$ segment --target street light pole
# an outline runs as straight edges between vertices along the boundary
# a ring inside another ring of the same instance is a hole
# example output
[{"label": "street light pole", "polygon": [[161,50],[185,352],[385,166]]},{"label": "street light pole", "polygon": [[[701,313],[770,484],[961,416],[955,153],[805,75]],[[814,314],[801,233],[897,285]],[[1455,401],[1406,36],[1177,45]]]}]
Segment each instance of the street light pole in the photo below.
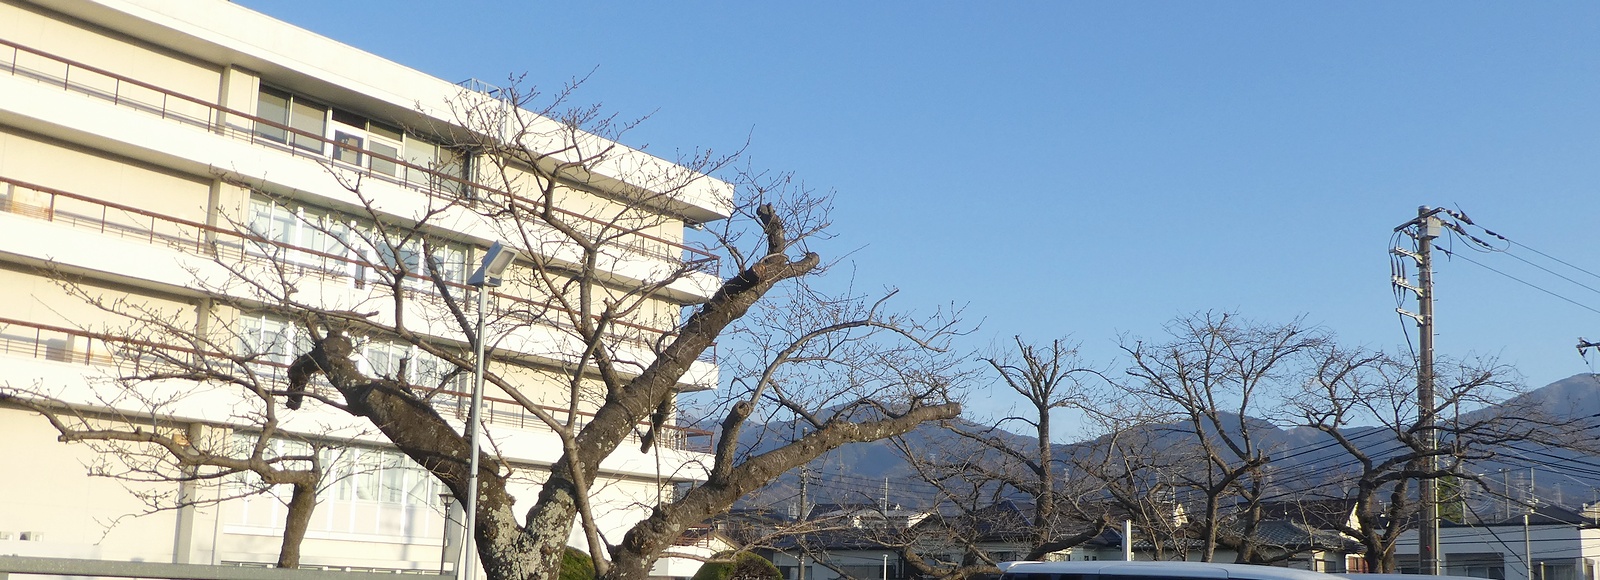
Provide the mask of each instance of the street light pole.
[{"label": "street light pole", "polygon": [[466,574],[476,574],[476,552],[475,531],[479,490],[479,458],[481,446],[481,427],[480,418],[485,370],[485,320],[486,298],[488,288],[501,286],[504,271],[514,262],[519,252],[495,242],[484,256],[479,268],[469,279],[468,285],[477,289],[477,317],[474,337],[475,367],[468,422],[465,428],[470,444],[469,472],[466,498],[464,502],[464,519],[461,563],[455,576],[459,579],[464,579]]},{"label": "street light pole", "polygon": [[444,509],[444,533],[442,534],[441,549],[441,564],[439,573],[442,575],[446,573],[447,567],[448,553],[450,546],[452,533],[451,525],[453,518],[451,518],[451,512],[454,496],[449,493],[440,493],[439,498]]}]

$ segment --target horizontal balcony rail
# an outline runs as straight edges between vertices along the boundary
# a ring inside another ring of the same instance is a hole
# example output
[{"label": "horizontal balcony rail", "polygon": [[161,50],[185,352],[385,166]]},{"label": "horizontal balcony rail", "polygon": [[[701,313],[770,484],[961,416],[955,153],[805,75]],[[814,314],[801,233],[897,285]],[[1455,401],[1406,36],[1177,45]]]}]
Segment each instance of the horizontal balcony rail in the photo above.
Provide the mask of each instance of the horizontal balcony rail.
[{"label": "horizontal balcony rail", "polygon": [[[359,287],[369,282],[352,271],[386,272],[392,276],[399,274],[396,270],[368,260],[329,253],[235,231],[40,185],[0,176],[0,211],[75,227],[203,255],[244,260],[268,261],[263,251],[251,248],[273,248],[275,252],[282,252],[279,261],[304,273],[332,280],[346,280]],[[556,312],[556,316],[522,317],[525,322],[549,325],[576,333],[578,329],[572,320],[581,315],[559,305],[492,291],[489,296],[497,303],[504,301],[512,307],[501,311]],[[610,331],[609,336],[651,349],[665,337],[677,332],[628,321],[613,320],[609,323],[624,330]],[[439,298],[431,283],[421,288],[404,286],[404,291],[413,299],[435,301]],[[717,351],[715,345],[700,354],[700,360],[715,364]],[[473,288],[463,283],[445,282],[447,286],[465,296]],[[289,253],[297,254],[299,259],[286,259]]]},{"label": "horizontal balcony rail", "polygon": [[[507,191],[370,150],[357,147],[194,97],[171,91],[109,71],[0,39],[0,57],[8,47],[11,53],[9,62],[0,61],[0,68],[13,76],[26,78],[146,113],[215,133],[300,156],[307,156],[333,167],[356,172],[364,177],[390,182],[433,197],[454,201],[464,194],[483,191],[532,208],[542,207],[541,203]],[[720,257],[703,249],[627,228],[571,210],[552,208],[555,213],[587,224],[599,231],[612,230],[628,250],[656,258],[682,262],[714,272]],[[335,154],[342,150],[395,165],[400,176],[390,175],[367,166],[333,162]],[[318,147],[314,151],[303,147],[279,144],[260,136],[257,127],[268,127],[294,137],[294,143],[315,143]],[[231,119],[251,122],[251,127],[232,124]],[[661,251],[662,247],[674,249],[679,255]]]},{"label": "horizontal balcony rail", "polygon": [[[101,367],[132,365],[134,372],[181,370],[170,359],[196,359],[226,355],[108,334],[0,317],[0,354]],[[483,418],[487,423],[532,430],[548,429],[547,425],[532,412],[514,400],[485,396]],[[668,448],[696,452],[709,452],[712,432],[705,430],[666,424],[657,439]],[[464,419],[468,411],[470,392],[440,389],[432,395],[432,404],[436,409]],[[251,363],[258,375],[275,382],[283,379],[289,365],[277,362],[258,360]],[[591,413],[578,412],[574,416],[574,426],[581,428],[594,417]],[[537,405],[542,410],[557,417],[567,416],[568,410],[560,407]],[[136,356],[140,351],[161,350],[165,357]],[[317,388],[325,395],[333,395],[331,386],[324,385]]]}]

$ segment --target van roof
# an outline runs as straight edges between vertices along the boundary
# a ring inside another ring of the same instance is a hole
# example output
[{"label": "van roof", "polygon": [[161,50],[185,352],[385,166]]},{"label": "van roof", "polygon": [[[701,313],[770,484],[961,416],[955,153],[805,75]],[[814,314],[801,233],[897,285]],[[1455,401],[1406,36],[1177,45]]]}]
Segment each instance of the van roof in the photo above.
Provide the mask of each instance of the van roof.
[{"label": "van roof", "polygon": [[1074,561],[1070,562],[1018,562],[1005,570],[1005,576],[1021,574],[1091,574],[1117,576],[1149,576],[1257,580],[1339,580],[1335,576],[1311,571],[1259,565],[1166,561]]}]

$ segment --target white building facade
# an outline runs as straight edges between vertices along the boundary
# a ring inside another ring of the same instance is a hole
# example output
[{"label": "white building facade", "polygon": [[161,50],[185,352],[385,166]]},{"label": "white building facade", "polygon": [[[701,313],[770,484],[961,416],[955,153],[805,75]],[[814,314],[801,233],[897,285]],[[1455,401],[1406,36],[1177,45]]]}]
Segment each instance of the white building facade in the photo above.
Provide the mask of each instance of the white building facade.
[{"label": "white building facade", "polygon": [[[1443,574],[1503,580],[1600,580],[1596,565],[1600,563],[1600,528],[1596,524],[1593,509],[1581,514],[1546,504],[1527,516],[1514,516],[1501,521],[1443,525],[1438,532]],[[1419,568],[1417,553],[1417,533],[1413,530],[1401,535],[1394,548],[1401,572],[1416,573]]]},{"label": "white building facade", "polygon": [[[473,128],[459,114],[464,103],[493,103],[493,96],[466,89],[221,0],[0,0],[0,384],[69,402],[92,417],[149,417],[152,427],[191,437],[248,438],[251,424],[233,392],[182,381],[157,381],[141,400],[108,393],[109,377],[127,373],[128,330],[105,305],[170,313],[170,324],[228,336],[218,346],[266,353],[251,364],[278,377],[305,338],[284,312],[249,308],[249,294],[221,296],[219,254],[273,262],[293,271],[299,296],[330,306],[373,303],[374,267],[405,265],[461,285],[499,233],[469,211],[432,213],[431,245],[361,253],[337,232],[417,219],[448,199],[512,186],[488,179],[490,161],[452,145]],[[266,565],[276,560],[283,524],[284,500],[261,494],[155,513],[135,492],[223,498],[230,485],[133,484],[85,474],[107,458],[82,445],[58,443],[56,430],[37,413],[1,406],[0,554],[206,564]],[[282,428],[303,438],[339,440],[301,558],[303,566],[383,571],[437,571],[453,560],[442,487],[358,418],[313,404],[284,421]],[[634,249],[600,265],[617,293],[655,283],[663,271],[680,274],[626,322],[641,337],[670,334],[683,306],[708,298],[716,278],[703,270],[683,274],[682,263],[708,259],[683,244],[684,225],[728,218],[732,201],[728,184],[704,177],[663,194],[650,225],[622,243]],[[592,500],[605,536],[617,539],[676,483],[698,480],[708,441],[669,423],[660,444],[648,452],[627,444],[604,463]],[[540,404],[563,410],[570,401],[559,368],[577,346],[553,317],[528,319],[499,335],[497,368]],[[486,391],[487,438],[514,474],[511,492],[525,505],[535,500],[542,471],[559,457],[559,438],[501,391]],[[636,176],[673,172],[672,163],[592,137],[617,152],[562,192],[563,212],[598,218],[653,187]],[[359,343],[361,365],[371,374],[452,385],[428,399],[460,428],[469,382],[434,356],[399,341],[370,336]],[[375,316],[409,316],[418,332],[456,350],[468,346],[428,309],[427,287],[419,284],[404,313],[375,308]],[[703,359],[688,372],[679,390],[713,388],[717,380],[716,362]],[[507,312],[538,299],[505,290],[492,311]],[[649,346],[639,339],[634,361],[648,361]],[[564,248],[527,248],[559,260]]]}]

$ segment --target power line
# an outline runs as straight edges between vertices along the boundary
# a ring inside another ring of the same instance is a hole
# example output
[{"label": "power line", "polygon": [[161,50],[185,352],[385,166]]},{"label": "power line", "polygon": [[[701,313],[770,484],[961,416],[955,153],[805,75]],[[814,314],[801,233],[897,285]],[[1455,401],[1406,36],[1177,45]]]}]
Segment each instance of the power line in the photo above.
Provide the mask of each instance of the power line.
[{"label": "power line", "polygon": [[1569,282],[1583,288],[1595,293],[1600,294],[1600,290],[1578,281],[1559,273],[1527,260],[1515,254],[1508,252],[1503,253],[1517,260]]},{"label": "power line", "polygon": [[1509,243],[1526,249],[1549,259],[1595,278],[1600,278],[1600,275],[1540,251],[1524,244],[1508,239],[1502,237],[1502,239],[1506,239]]},{"label": "power line", "polygon": [[1550,295],[1584,309],[1600,315],[1600,310],[1583,304],[1571,299],[1507,273],[1466,257],[1460,254],[1441,248],[1436,248],[1440,251],[1451,257],[1461,259],[1517,282]]}]

